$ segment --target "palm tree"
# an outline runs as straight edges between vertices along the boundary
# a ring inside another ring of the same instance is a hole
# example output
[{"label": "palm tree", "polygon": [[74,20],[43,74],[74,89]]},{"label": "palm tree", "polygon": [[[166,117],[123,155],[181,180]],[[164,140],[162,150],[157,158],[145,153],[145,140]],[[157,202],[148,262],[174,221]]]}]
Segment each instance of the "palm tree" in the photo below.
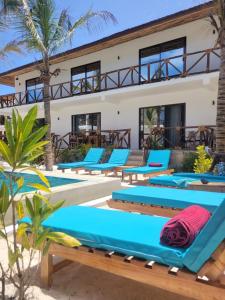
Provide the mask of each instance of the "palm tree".
[{"label": "palm tree", "polygon": [[220,48],[220,52],[221,60],[219,74],[218,88],[217,105],[216,130],[216,152],[214,160],[211,169],[212,171],[214,167],[220,160],[224,160],[225,154],[225,0],[215,0],[215,10],[210,15],[211,23],[216,30],[218,34],[217,44]]},{"label": "palm tree", "polygon": [[116,22],[115,18],[109,11],[104,11],[94,12],[90,10],[74,22],[72,22],[67,10],[65,8],[57,17],[54,0],[17,0],[19,5],[17,9],[16,16],[18,21],[17,26],[17,30],[21,33],[20,40],[27,45],[28,50],[33,50],[40,53],[42,58],[42,63],[39,69],[40,73],[40,77],[43,83],[43,94],[44,106],[45,122],[48,127],[48,131],[45,138],[50,142],[46,145],[45,154],[45,162],[46,170],[52,170],[53,164],[53,154],[51,138],[51,113],[50,106],[51,98],[49,90],[50,82],[52,76],[57,76],[60,70],[50,70],[50,56],[58,51],[66,43],[72,39],[73,35],[76,31],[78,29],[85,26],[91,29],[93,25],[97,25],[96,21],[102,21],[106,23],[109,21]]}]

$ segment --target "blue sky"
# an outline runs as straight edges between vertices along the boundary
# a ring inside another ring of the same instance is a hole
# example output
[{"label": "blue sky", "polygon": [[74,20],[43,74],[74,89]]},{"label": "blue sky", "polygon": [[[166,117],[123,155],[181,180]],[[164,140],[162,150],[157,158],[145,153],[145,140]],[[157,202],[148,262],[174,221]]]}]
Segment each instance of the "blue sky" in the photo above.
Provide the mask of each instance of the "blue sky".
[{"label": "blue sky", "polygon": [[[115,16],[118,22],[116,25],[110,24],[106,25],[100,30],[90,33],[84,28],[78,31],[74,36],[72,47],[74,47],[88,43],[122,30],[133,27],[184,9],[207,2],[207,0],[140,0],[84,0],[86,1],[78,0],[55,0],[58,12],[63,8],[68,8],[73,19],[85,13],[90,7],[94,10],[108,10]],[[7,60],[0,64],[0,72],[2,72],[17,67],[35,60],[39,59],[39,55],[36,53],[29,53],[27,52],[22,55],[10,55]],[[1,45],[11,39],[16,38],[16,33],[9,31],[8,32],[0,33]],[[0,94],[6,94],[14,91],[12,88],[0,85]],[[71,45],[66,45],[61,51],[71,48]]]}]

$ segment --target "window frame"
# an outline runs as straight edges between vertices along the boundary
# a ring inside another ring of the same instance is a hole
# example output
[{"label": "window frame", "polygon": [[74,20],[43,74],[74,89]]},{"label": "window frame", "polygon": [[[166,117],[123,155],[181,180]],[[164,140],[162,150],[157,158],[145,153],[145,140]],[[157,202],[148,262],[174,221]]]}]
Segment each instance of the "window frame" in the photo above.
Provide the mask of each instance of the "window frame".
[{"label": "window frame", "polygon": [[[85,77],[80,79],[85,79],[85,82],[87,82],[87,78],[90,78],[87,75],[88,71],[89,70],[87,70],[89,66],[95,65],[95,64],[99,66],[99,76],[95,76],[99,78],[99,86],[96,90],[95,92],[99,92],[101,89],[100,81],[101,79],[101,61],[99,60],[91,63],[89,63],[82,65],[81,65],[71,68],[71,92],[73,95],[82,94],[92,93],[92,91],[87,91],[87,86],[83,87],[81,87],[81,89],[80,93],[74,93],[73,90],[73,81],[74,83],[73,76],[73,71],[80,68],[80,69],[84,68],[84,71]],[[84,92],[83,90],[84,88]]]},{"label": "window frame", "polygon": [[[161,55],[163,51],[161,50],[168,45],[177,43],[182,42],[184,46],[183,45],[184,51],[184,55],[186,54],[187,48],[187,37],[185,36],[178,38],[164,42],[160,43],[154,45],[139,49],[139,84],[141,84],[145,82],[141,77],[141,66],[146,64],[141,64],[141,58],[142,60],[141,52],[147,50],[153,49],[154,48],[159,47],[159,54]],[[164,79],[165,78],[160,76],[160,78],[152,79],[150,80],[153,81],[160,81]],[[183,61],[183,70],[187,69],[186,68],[186,61]],[[178,76],[179,75],[171,75],[170,78]],[[177,48],[172,48],[175,49],[179,49]]]},{"label": "window frame", "polygon": [[[83,113],[71,115],[71,132],[75,134],[75,133],[79,133],[78,131],[72,130],[76,128],[76,123],[75,118],[83,115],[87,116],[88,115],[94,115],[96,114],[100,116],[100,128],[98,130],[102,131],[101,130],[101,126],[102,116],[101,112],[95,112],[91,113]],[[93,132],[96,130],[93,130],[93,123],[91,125],[92,126],[92,130],[89,132]],[[92,118],[92,123],[93,121],[93,120]],[[86,132],[88,132],[87,130]]]},{"label": "window frame", "polygon": [[[160,107],[164,107],[166,112],[166,108],[173,106],[180,105],[181,107],[181,114],[182,122],[183,122],[182,126],[185,127],[186,121],[186,102],[181,102],[179,103],[168,104],[162,105],[156,105],[141,107],[139,107],[139,122],[138,124],[139,128],[138,133],[139,131],[139,149],[141,149],[141,137],[142,139],[141,132],[141,113],[142,109],[155,108]],[[167,120],[165,118],[165,123],[166,123]],[[166,124],[163,125],[166,127],[167,127]],[[182,134],[183,136],[183,133]]]},{"label": "window frame", "polygon": [[[43,81],[39,78],[41,77],[36,77],[34,78],[33,78],[26,80],[26,103],[30,104],[35,103],[41,101],[43,101],[43,91],[42,92],[42,96],[41,99],[37,99],[37,93],[35,92],[41,88],[36,88],[36,85],[39,84],[43,84]],[[35,96],[32,102],[30,101],[29,100],[29,96],[28,83],[32,81],[34,81],[35,84],[33,85],[35,88],[29,91],[34,91],[35,95]],[[43,85],[42,90],[43,90],[44,87]],[[41,94],[41,93],[40,91],[40,95],[38,95],[39,97]]]}]

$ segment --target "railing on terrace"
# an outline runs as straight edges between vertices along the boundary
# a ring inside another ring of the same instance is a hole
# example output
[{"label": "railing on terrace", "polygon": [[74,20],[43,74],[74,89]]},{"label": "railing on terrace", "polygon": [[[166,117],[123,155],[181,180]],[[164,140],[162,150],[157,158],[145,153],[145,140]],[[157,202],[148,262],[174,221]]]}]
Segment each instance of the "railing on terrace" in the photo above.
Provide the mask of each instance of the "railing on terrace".
[{"label": "railing on terrace", "polygon": [[131,146],[131,129],[117,129],[115,130],[104,130],[98,131],[76,132],[70,132],[61,137],[58,135],[53,135],[53,143],[55,151],[55,157],[57,158],[60,152],[65,149],[71,149],[83,144],[89,144],[95,147],[100,147],[125,148],[129,149]]},{"label": "railing on terrace", "polygon": [[198,145],[204,145],[214,149],[215,145],[215,126],[207,125],[203,126],[196,126],[174,127],[165,127],[159,126],[149,129],[149,133],[142,134],[141,145],[139,147],[149,149],[156,148],[165,148],[180,149],[195,150]]},{"label": "railing on terrace", "polygon": [[[146,64],[138,65],[120,69],[94,76],[73,81],[71,81],[50,86],[50,91],[51,99],[55,100],[63,98],[104,91],[142,84],[146,84],[154,82],[168,80],[174,78],[181,78],[197,74],[213,72],[219,69],[220,63],[220,49],[216,48],[212,48],[204,50],[190,53],[186,53],[183,55],[175,56]],[[29,104],[33,103],[37,103],[43,100],[43,89],[37,89],[32,91],[27,91],[8,95],[0,96],[0,103],[2,108],[6,107]]]}]

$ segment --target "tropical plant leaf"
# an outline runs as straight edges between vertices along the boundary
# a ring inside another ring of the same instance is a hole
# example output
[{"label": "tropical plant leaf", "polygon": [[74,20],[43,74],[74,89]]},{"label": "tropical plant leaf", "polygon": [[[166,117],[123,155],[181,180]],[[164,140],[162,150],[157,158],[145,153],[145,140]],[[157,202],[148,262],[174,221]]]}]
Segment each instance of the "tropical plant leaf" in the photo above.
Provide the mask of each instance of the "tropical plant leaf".
[{"label": "tropical plant leaf", "polygon": [[2,185],[0,189],[0,214],[4,215],[7,211],[10,205],[9,192],[8,188],[5,182],[3,180]]},{"label": "tropical plant leaf", "polygon": [[44,185],[36,183],[30,183],[26,185],[34,188],[34,189],[42,191],[47,193],[51,193],[50,189]]},{"label": "tropical plant leaf", "polygon": [[28,113],[25,117],[23,121],[23,138],[26,139],[32,131],[33,128],[37,117],[37,106],[35,105],[36,106],[32,106],[34,107],[30,109]]},{"label": "tropical plant leaf", "polygon": [[5,161],[11,166],[12,166],[12,162],[10,150],[8,145],[2,140],[0,140],[0,153]]},{"label": "tropical plant leaf", "polygon": [[66,234],[61,232],[49,232],[47,236],[48,239],[52,241],[63,245],[69,247],[76,247],[81,246],[81,244],[77,239]]},{"label": "tropical plant leaf", "polygon": [[2,230],[0,230],[0,237],[4,239],[6,239],[7,238],[5,234],[5,232],[4,234]]},{"label": "tropical plant leaf", "polygon": [[24,184],[24,177],[20,176],[22,177],[17,178],[16,181],[18,188],[19,191],[23,186]]},{"label": "tropical plant leaf", "polygon": [[22,201],[17,201],[16,206],[17,215],[19,219],[25,218],[23,217],[25,216],[24,207]]},{"label": "tropical plant leaf", "polygon": [[24,169],[24,171],[28,170],[32,171],[37,174],[43,183],[48,187],[50,187],[49,181],[48,180],[44,174],[39,170],[36,168],[32,167],[28,167]]}]

